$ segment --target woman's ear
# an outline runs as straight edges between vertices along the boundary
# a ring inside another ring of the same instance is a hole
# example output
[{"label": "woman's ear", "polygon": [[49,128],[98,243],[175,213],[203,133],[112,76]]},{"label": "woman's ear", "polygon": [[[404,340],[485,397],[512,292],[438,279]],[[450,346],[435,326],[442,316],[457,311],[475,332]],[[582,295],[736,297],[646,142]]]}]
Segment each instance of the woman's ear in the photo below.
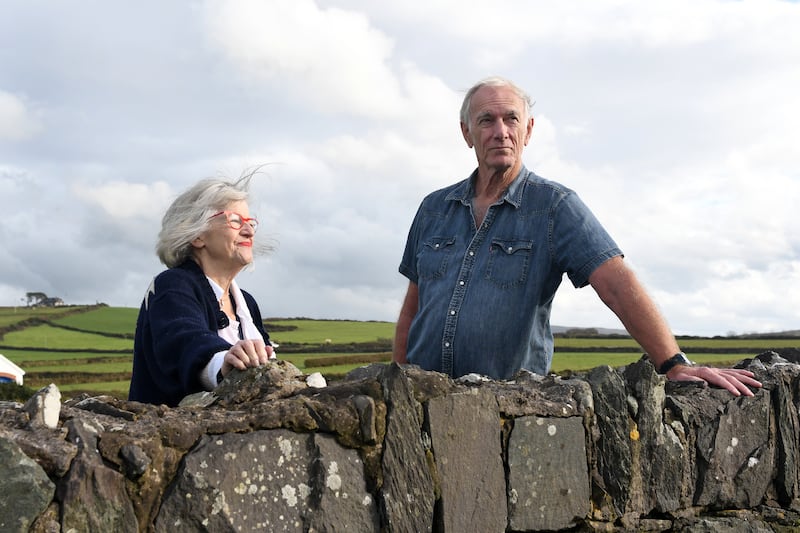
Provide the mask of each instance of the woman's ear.
[{"label": "woman's ear", "polygon": [[198,237],[191,241],[191,243],[190,243],[194,248],[199,249],[204,247],[205,243],[202,237],[203,236],[199,237]]}]

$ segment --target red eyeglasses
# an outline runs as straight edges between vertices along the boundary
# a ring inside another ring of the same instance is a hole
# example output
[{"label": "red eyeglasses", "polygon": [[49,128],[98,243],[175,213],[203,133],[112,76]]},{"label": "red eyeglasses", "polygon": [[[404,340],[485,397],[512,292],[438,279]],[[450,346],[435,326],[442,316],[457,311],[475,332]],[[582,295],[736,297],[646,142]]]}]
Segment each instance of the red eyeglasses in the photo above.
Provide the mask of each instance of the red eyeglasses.
[{"label": "red eyeglasses", "polygon": [[254,234],[257,230],[259,223],[257,219],[253,217],[245,217],[238,213],[231,211],[220,211],[209,217],[209,220],[223,214],[226,216],[227,223],[229,227],[235,230],[240,230],[245,223],[249,224]]}]

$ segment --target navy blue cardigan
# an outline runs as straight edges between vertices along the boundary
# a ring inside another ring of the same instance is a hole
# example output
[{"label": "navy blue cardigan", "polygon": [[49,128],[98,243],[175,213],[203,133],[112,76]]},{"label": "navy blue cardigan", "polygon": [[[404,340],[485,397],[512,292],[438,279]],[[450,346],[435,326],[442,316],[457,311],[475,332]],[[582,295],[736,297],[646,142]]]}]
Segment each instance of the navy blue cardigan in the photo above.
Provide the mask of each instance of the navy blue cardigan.
[{"label": "navy blue cardigan", "polygon": [[[145,297],[139,312],[135,334],[133,370],[128,399],[135,401],[176,406],[184,396],[204,390],[199,375],[215,353],[229,349],[232,345],[218,335],[219,303],[205,275],[198,264],[191,259],[178,266],[165,271],[156,276]],[[267,344],[270,337],[264,329],[261,314],[253,296],[242,291],[254,323]]]}]

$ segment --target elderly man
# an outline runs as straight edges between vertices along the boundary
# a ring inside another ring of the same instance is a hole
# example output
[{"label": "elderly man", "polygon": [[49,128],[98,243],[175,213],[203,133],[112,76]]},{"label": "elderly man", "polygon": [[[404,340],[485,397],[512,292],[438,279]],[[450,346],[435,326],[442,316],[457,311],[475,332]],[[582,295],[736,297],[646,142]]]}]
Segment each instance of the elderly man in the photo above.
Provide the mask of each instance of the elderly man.
[{"label": "elderly man", "polygon": [[524,167],[521,155],[530,138],[534,124],[529,96],[512,82],[501,78],[488,78],[468,90],[461,109],[461,130],[468,147],[474,150],[479,165],[469,178],[426,196],[411,226],[399,271],[410,281],[397,323],[393,359],[401,364],[407,362],[457,377],[471,372],[505,380],[522,368],[544,375],[549,371],[553,350],[550,316],[553,298],[565,272],[575,287],[590,285],[647,353],[655,368],[672,380],[698,380],[727,389],[735,395],[753,395],[749,387],[760,387],[750,371],[695,366],[685,357],[653,301],[625,263],[620,249],[593,215],[572,190],[538,176]]}]

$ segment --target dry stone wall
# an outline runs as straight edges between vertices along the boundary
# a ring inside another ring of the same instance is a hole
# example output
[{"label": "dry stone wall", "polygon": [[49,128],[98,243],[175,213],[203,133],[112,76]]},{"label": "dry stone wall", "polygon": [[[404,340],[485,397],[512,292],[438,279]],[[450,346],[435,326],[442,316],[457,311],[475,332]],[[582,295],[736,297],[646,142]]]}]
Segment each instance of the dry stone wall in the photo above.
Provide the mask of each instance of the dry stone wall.
[{"label": "dry stone wall", "polygon": [[624,531],[796,531],[800,526],[800,419],[800,367],[769,351],[741,363],[756,373],[765,386],[751,398],[735,397],[727,392],[698,385],[667,382],[645,360],[621,369],[603,367],[567,378],[519,373],[514,380],[501,382],[470,376],[454,381],[444,375],[396,365],[373,365],[353,371],[347,379],[319,389],[307,386],[304,375],[285,361],[230,375],[214,392],[187,397],[178,409],[100,397],[85,397],[54,403],[55,387],[43,389],[25,405],[9,402],[0,405],[0,532],[167,531],[427,532]]}]

